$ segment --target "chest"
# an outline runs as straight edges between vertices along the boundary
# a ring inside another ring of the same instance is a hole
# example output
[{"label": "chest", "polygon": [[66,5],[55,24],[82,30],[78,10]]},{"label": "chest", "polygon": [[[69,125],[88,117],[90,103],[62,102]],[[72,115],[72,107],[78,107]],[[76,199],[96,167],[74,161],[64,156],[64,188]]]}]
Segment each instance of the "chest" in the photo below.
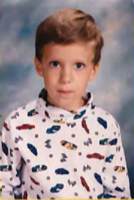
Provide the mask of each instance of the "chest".
[{"label": "chest", "polygon": [[51,122],[49,121],[43,122],[39,121],[35,123],[31,122],[29,123],[31,127],[23,130],[19,132],[18,138],[16,138],[18,148],[24,160],[31,172],[38,171],[42,171],[48,168],[53,168],[55,164],[55,166],[64,166],[68,167],[73,166],[74,169],[79,163],[79,169],[83,171],[86,167],[90,169],[91,165],[94,170],[104,164],[105,157],[107,149],[107,145],[103,145],[102,141],[106,140],[105,135],[101,129],[94,122],[94,126],[92,122],[85,119],[84,120],[80,120],[76,122],[55,121]]}]

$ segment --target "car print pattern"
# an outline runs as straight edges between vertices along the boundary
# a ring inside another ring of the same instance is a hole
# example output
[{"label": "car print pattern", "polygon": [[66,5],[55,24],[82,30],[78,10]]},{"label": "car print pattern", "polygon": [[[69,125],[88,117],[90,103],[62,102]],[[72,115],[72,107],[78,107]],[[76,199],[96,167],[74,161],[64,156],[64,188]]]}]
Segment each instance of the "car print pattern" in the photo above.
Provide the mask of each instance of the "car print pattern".
[{"label": "car print pattern", "polygon": [[[8,119],[4,123],[2,131],[2,139],[1,146],[3,162],[0,166],[0,173],[4,173],[4,177],[6,176],[9,182],[9,185],[12,185],[12,179],[17,180],[18,184],[8,192],[9,188],[3,180],[3,190],[7,195],[22,199],[26,199],[29,197],[36,199],[60,197],[99,198],[125,198],[129,197],[128,180],[126,165],[122,148],[122,144],[119,135],[119,128],[114,118],[93,104],[90,93],[87,94],[88,99],[87,103],[78,113],[74,112],[63,111],[63,109],[55,110],[54,117],[52,112],[52,105],[47,102],[47,95],[46,90],[43,90],[39,96],[38,100],[23,107],[12,113]],[[22,166],[16,165],[14,159],[18,159],[18,163],[22,162]],[[21,172],[21,168],[25,170],[26,175],[22,176]],[[112,172],[107,179],[107,170]],[[22,151],[23,157],[18,157],[21,153]],[[106,188],[109,184],[111,188]],[[122,181],[119,180],[122,175]],[[8,176],[10,172],[12,176]],[[12,137],[12,144],[10,142]],[[13,123],[13,133],[12,128]]]},{"label": "car print pattern", "polygon": [[20,130],[33,129],[35,128],[35,125],[27,124],[23,124],[21,125],[16,127],[16,129]]}]

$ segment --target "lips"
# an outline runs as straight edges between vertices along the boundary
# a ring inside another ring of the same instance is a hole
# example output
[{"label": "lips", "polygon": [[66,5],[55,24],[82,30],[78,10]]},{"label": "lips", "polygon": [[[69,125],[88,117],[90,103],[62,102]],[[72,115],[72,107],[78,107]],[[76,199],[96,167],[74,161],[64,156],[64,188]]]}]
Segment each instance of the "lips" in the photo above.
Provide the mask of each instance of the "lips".
[{"label": "lips", "polygon": [[69,94],[74,92],[70,90],[69,90],[58,90],[59,93],[64,94]]}]

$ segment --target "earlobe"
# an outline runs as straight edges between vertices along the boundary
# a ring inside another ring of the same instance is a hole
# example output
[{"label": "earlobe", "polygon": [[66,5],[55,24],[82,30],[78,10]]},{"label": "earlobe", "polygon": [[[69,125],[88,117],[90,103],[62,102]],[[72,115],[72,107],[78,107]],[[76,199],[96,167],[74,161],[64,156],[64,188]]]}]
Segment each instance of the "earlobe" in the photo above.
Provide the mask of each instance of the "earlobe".
[{"label": "earlobe", "polygon": [[37,72],[39,76],[43,76],[43,70],[41,62],[37,59],[39,58],[35,58],[34,61],[36,72]]}]

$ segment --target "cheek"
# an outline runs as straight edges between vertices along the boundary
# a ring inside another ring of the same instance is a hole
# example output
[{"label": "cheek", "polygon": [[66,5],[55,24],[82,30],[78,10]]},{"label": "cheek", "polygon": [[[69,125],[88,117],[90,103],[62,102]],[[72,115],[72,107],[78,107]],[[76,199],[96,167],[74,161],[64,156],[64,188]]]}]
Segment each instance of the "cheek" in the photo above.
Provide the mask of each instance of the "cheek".
[{"label": "cheek", "polygon": [[79,83],[85,85],[86,85],[88,81],[90,76],[90,72],[88,71],[86,71],[82,74],[80,74],[78,80],[79,78]]},{"label": "cheek", "polygon": [[48,88],[52,88],[53,86],[53,89],[56,85],[57,81],[57,77],[53,74],[50,74],[48,73],[44,75],[44,80],[45,84],[47,87]]},{"label": "cheek", "polygon": [[78,92],[81,93],[82,92],[83,94],[83,90],[84,92],[88,84],[88,79],[87,78],[85,79],[79,78],[77,82],[77,84]]}]

